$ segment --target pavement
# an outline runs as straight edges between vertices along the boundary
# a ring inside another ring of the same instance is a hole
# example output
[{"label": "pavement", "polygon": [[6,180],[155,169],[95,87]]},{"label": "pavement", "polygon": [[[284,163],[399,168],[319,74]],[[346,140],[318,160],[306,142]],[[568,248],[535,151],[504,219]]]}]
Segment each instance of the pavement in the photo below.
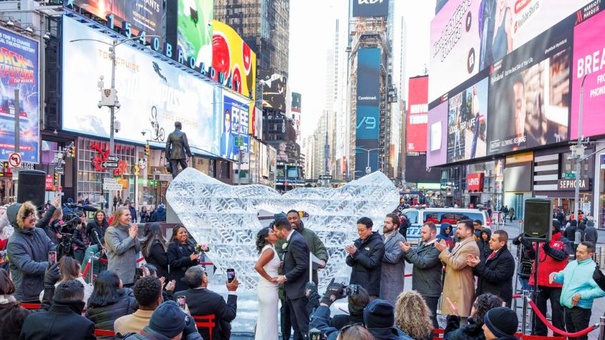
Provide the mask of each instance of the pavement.
[{"label": "pavement", "polygon": [[[249,322],[238,323],[236,318],[231,339],[237,340],[250,339],[254,339],[253,328]],[[605,300],[602,298],[594,301],[590,324],[598,324],[600,316],[605,315]],[[506,225],[498,226],[492,226],[492,230],[501,229],[507,231],[510,238],[517,236],[522,230],[517,219],[512,222],[507,222]],[[597,254],[601,251],[605,255],[605,230],[599,229],[599,240],[597,244]],[[255,306],[250,306],[245,312],[241,313],[244,318],[256,320]],[[520,324],[522,319],[522,307],[523,300],[520,298],[516,300],[518,305],[517,310],[519,316]],[[339,307],[346,309],[346,300],[343,302],[338,302],[333,305],[332,312],[337,312]],[[597,329],[588,334],[588,340],[598,340],[599,330]],[[404,291],[411,290],[412,284],[410,276],[405,279]],[[240,316],[240,307],[245,307],[245,302],[241,301],[243,297],[238,298],[238,319]],[[406,263],[406,273],[411,273],[413,266]],[[517,293],[521,293],[518,281],[513,286]],[[511,246],[511,253],[516,254],[516,246]],[[550,309],[546,316],[550,317]],[[601,269],[605,265],[602,262]],[[441,317],[441,321],[446,322]],[[528,333],[530,328],[528,324]]]}]

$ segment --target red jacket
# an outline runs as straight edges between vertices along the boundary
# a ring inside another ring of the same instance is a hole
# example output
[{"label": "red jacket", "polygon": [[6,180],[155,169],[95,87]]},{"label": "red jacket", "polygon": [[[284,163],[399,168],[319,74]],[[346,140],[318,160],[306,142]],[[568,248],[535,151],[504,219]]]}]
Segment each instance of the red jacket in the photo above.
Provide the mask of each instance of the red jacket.
[{"label": "red jacket", "polygon": [[[555,283],[549,284],[549,276],[551,273],[560,271],[564,269],[568,262],[568,255],[565,244],[559,240],[562,236],[560,232],[553,233],[550,243],[549,242],[550,248],[547,253],[543,247],[545,242],[537,242],[534,248],[526,248],[529,256],[534,259],[536,254],[536,249],[538,253],[539,262],[538,267],[538,286],[562,288],[562,284]],[[529,279],[529,284],[534,285],[535,260],[531,275]]]}]

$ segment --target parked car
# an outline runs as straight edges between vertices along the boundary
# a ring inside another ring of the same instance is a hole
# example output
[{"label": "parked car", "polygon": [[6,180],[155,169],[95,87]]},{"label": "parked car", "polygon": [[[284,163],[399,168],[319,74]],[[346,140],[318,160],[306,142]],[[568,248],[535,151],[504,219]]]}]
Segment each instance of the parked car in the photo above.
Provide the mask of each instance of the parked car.
[{"label": "parked car", "polygon": [[420,229],[425,222],[434,222],[437,228],[437,234],[439,234],[441,223],[447,222],[452,225],[454,232],[458,221],[463,219],[480,220],[484,227],[490,228],[491,222],[485,210],[479,209],[449,208],[436,208],[416,209],[412,208],[410,209],[404,209],[403,212],[408,218],[411,224],[407,231],[407,241],[413,243],[417,243],[420,239]]}]

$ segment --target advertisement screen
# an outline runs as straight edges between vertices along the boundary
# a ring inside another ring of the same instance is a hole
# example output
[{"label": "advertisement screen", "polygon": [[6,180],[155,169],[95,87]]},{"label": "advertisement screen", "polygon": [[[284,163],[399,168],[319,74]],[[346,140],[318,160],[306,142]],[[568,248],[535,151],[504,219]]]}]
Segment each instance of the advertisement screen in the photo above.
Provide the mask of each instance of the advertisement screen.
[{"label": "advertisement screen", "polygon": [[352,0],[352,13],[353,17],[387,17],[388,13],[388,6],[389,0]]},{"label": "advertisement screen", "polygon": [[568,137],[570,94],[571,33],[564,25],[558,25],[509,55],[500,62],[495,64],[490,76],[489,112],[491,118],[488,125],[488,155],[497,154],[566,141]]},{"label": "advertisement screen", "polygon": [[[572,1],[564,0],[527,0],[523,1],[473,0],[449,0],[431,22],[431,56],[430,69],[432,74],[448,75],[430,83],[429,94],[429,101],[434,100],[472,76],[533,39],[590,2],[589,0]],[[572,25],[567,29],[572,31]]]},{"label": "advertisement screen", "polygon": [[[368,150],[378,147],[379,129],[379,123],[380,79],[381,50],[376,48],[369,48],[358,50],[358,77],[357,86],[356,117],[356,147]],[[369,165],[375,171],[378,167],[378,150],[367,153],[359,148],[356,153],[356,170],[361,171],[361,175],[365,174],[365,168]]]},{"label": "advertisement screen", "polygon": [[15,152],[15,90],[19,89],[19,149],[23,162],[39,163],[39,116],[40,112],[38,55],[39,47],[37,42],[14,33],[0,28],[0,150],[0,160],[4,161],[8,160],[10,153]]},{"label": "advertisement screen", "polygon": [[[602,36],[605,31],[605,12],[601,12],[576,27],[574,33],[572,92],[571,131],[571,139],[578,139],[578,127],[579,113],[581,108],[583,113],[582,136],[588,136],[600,135],[605,133],[602,111],[605,106],[605,54],[605,41]],[[580,108],[580,90],[584,80],[583,107]]]},{"label": "advertisement screen", "polygon": [[427,167],[431,167],[440,165],[444,165],[447,161],[447,130],[448,104],[446,100],[445,102],[441,103],[429,110],[427,124]]},{"label": "advertisement screen", "polygon": [[[117,140],[129,141],[143,144],[148,142],[165,144],[167,135],[174,130],[174,123],[180,120],[193,152],[197,149],[217,155],[219,154],[220,116],[215,117],[213,112],[220,112],[220,105],[213,105],[221,102],[220,89],[190,75],[147,53],[123,44],[116,47],[116,67],[115,86],[120,105],[116,111],[115,116],[121,127],[114,135]],[[68,17],[64,17],[63,44],[63,129],[98,137],[109,137],[110,113],[107,107],[98,107],[101,95],[98,82],[103,75],[103,89],[109,89],[111,82],[111,62],[108,46],[112,39]],[[81,67],[84,59],[88,67]],[[70,42],[77,39],[87,39],[83,41]],[[91,40],[102,40],[105,44]]]},{"label": "advertisement screen", "polygon": [[407,121],[406,148],[408,152],[427,152],[427,135],[428,97],[428,76],[409,78],[408,110]]},{"label": "advertisement screen", "polygon": [[294,112],[301,113],[301,95],[300,93],[292,92],[292,97],[291,110]]},{"label": "advertisement screen", "polygon": [[268,78],[261,81],[261,83],[263,86],[263,108],[270,108],[281,111],[283,113],[287,112],[286,111],[287,79],[283,76],[279,74],[273,74]]},{"label": "advertisement screen", "polygon": [[241,143],[241,148],[246,149],[249,144],[249,136],[248,132],[249,126],[249,106],[247,103],[243,103],[235,97],[228,95],[224,91],[223,102],[223,118],[222,131],[220,145],[220,156],[230,160],[235,160],[239,153],[239,148],[237,140],[239,136]]},{"label": "advertisement screen", "polygon": [[456,94],[449,96],[448,125],[447,154],[447,158],[448,162],[452,162],[477,158],[486,156],[486,148],[488,117],[488,78],[486,78]]},{"label": "advertisement screen", "polygon": [[[213,0],[178,0],[177,17],[177,48],[182,54],[186,61],[194,57],[196,69],[200,67],[202,63],[207,66],[212,63],[213,44]],[[177,52],[174,56],[178,56]]]},{"label": "advertisement screen", "polygon": [[213,22],[212,55],[212,66],[216,72],[213,80],[225,85],[232,82],[234,85],[231,89],[254,101],[255,96],[256,72],[256,55],[235,31],[230,26],[215,20]]},{"label": "advertisement screen", "polygon": [[122,27],[122,23],[125,21],[131,24],[134,28],[132,33],[137,35],[141,32],[145,32],[148,35],[157,35],[161,37],[163,35],[162,26],[163,4],[162,0],[116,0],[112,1],[106,0],[68,0],[67,5],[74,5],[104,20],[107,20],[107,16],[113,14],[113,21],[114,27]]}]

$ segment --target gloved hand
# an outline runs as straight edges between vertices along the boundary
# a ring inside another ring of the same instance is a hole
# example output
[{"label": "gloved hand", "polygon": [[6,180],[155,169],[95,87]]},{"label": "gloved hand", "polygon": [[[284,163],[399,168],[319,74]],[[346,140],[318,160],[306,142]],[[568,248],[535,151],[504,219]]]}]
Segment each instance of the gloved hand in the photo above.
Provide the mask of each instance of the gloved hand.
[{"label": "gloved hand", "polygon": [[531,249],[532,247],[532,242],[528,240],[524,237],[521,237],[521,240],[520,240],[523,245],[526,249]]},{"label": "gloved hand", "polygon": [[44,280],[44,284],[45,288],[50,287],[54,287],[54,284],[61,278],[61,274],[58,266],[58,262],[56,262],[47,269],[45,273]]},{"label": "gloved hand", "polygon": [[308,300],[306,308],[309,315],[311,315],[315,309],[319,306],[320,302],[319,303],[320,297],[317,291],[317,288],[314,282],[310,282],[306,284],[305,289],[305,296],[306,296]]},{"label": "gloved hand", "polygon": [[328,286],[322,298],[321,303],[325,303],[329,306],[336,300],[342,298],[344,285],[340,283],[331,282]]},{"label": "gloved hand", "polygon": [[187,339],[190,334],[198,334],[198,331],[194,320],[191,316],[187,315],[186,318],[186,323],[184,331],[183,329],[182,337],[183,339]]}]

